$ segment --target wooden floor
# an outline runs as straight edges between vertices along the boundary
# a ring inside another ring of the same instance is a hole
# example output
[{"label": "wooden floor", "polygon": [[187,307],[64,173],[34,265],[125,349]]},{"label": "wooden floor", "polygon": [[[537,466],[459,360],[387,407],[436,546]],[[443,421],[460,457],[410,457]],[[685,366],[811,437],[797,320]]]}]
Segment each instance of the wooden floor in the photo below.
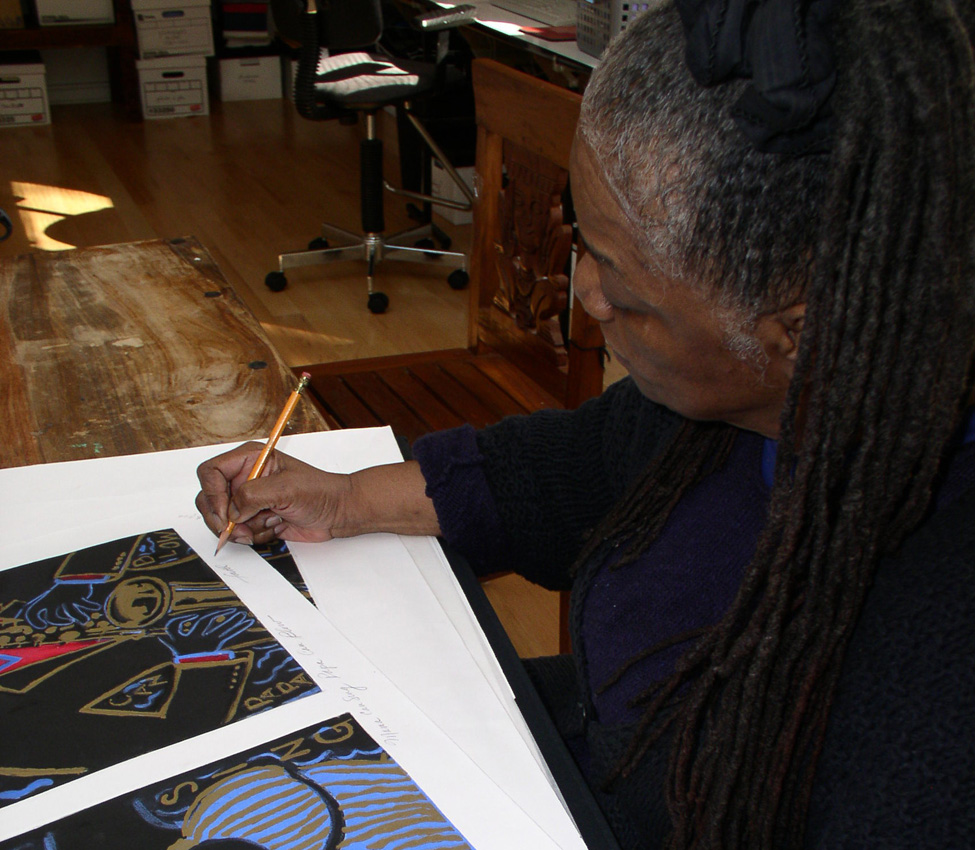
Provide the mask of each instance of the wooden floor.
[{"label": "wooden floor", "polygon": [[[25,252],[193,234],[208,248],[232,286],[247,302],[286,361],[294,365],[466,345],[466,293],[450,289],[441,270],[388,261],[380,265],[379,284],[392,300],[388,313],[377,317],[366,310],[366,283],[356,262],[288,271],[289,288],[274,294],[263,285],[266,272],[276,269],[278,252],[304,249],[324,220],[358,231],[357,129],[334,122],[309,122],[299,118],[288,100],[214,103],[212,116],[139,122],[117,121],[110,105],[55,106],[50,128],[5,128],[0,135],[0,205],[21,225],[14,237],[0,245],[0,257]],[[387,202],[387,230],[410,226],[403,203]],[[461,250],[466,250],[470,228],[449,228]]]},{"label": "wooden floor", "polygon": [[[209,249],[227,279],[258,318],[288,365],[296,365],[462,347],[466,344],[467,293],[450,289],[444,269],[386,261],[380,265],[377,284],[391,297],[388,312],[377,316],[366,310],[366,282],[358,262],[288,271],[288,289],[274,294],[263,285],[266,272],[276,269],[278,252],[303,249],[324,221],[358,231],[357,127],[300,120],[288,100],[213,103],[211,116],[139,122],[122,120],[110,104],[53,106],[51,126],[0,128],[0,205],[14,221],[15,235],[0,244],[0,260],[23,253],[193,235]],[[486,588],[521,655],[551,654],[558,650],[557,597],[511,577],[488,581]],[[388,231],[411,226],[402,203],[388,197],[386,215]],[[442,223],[458,250],[468,251],[471,227]],[[387,148],[387,175],[396,178],[395,143]]]}]

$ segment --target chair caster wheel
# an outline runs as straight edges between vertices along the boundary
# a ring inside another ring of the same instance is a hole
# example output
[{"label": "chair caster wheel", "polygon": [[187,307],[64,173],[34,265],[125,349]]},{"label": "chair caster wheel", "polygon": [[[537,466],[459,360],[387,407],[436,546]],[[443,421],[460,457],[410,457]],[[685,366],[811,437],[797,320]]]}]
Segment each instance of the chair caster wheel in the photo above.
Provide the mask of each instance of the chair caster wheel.
[{"label": "chair caster wheel", "polygon": [[369,294],[367,307],[373,314],[383,314],[389,305],[389,299],[387,295],[381,292],[374,292]]},{"label": "chair caster wheel", "polygon": [[267,288],[274,292],[279,292],[284,290],[287,285],[287,280],[285,274],[279,271],[272,271],[265,276],[265,284]]},{"label": "chair caster wheel", "polygon": [[314,251],[327,249],[329,247],[329,243],[327,239],[323,237],[314,237],[308,244],[308,250]]},{"label": "chair caster wheel", "polygon": [[469,280],[469,273],[461,269],[455,269],[447,278],[448,285],[455,290],[461,290],[467,287]]},{"label": "chair caster wheel", "polygon": [[415,243],[415,247],[424,250],[427,257],[434,259],[440,255],[436,253],[436,246],[432,238],[424,238],[419,240]]}]

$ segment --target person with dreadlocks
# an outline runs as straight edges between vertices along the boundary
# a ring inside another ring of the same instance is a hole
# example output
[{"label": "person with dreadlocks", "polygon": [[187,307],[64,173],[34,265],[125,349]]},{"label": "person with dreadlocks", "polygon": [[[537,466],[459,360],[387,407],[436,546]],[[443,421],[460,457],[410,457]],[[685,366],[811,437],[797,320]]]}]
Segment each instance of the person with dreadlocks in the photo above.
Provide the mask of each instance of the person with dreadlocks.
[{"label": "person with dreadlocks", "polygon": [[975,338],[975,84],[969,0],[679,0],[656,3],[610,45],[585,91],[570,179],[583,247],[573,287],[630,376],[575,411],[544,411],[477,431],[467,427],[426,436],[414,445],[415,461],[333,477],[276,452],[264,479],[243,483],[259,446],[245,446],[200,466],[199,510],[216,533],[233,517],[239,540],[320,540],[378,530],[441,535],[483,572],[512,568],[547,587],[572,590],[572,656],[527,662],[530,673],[624,848],[975,848],[975,418],[972,414]]}]

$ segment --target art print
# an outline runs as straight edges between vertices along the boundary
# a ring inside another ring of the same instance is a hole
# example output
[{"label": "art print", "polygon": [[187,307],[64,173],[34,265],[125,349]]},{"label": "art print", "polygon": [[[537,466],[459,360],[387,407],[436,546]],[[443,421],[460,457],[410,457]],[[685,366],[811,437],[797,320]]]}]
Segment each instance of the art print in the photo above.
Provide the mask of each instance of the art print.
[{"label": "art print", "polygon": [[470,850],[469,844],[395,761],[363,730],[351,715],[347,714],[111,800],[0,844],[0,850],[131,850],[191,850],[197,848],[251,850],[401,850],[432,847],[438,850]]},{"label": "art print", "polygon": [[319,690],[297,662],[174,530],[164,529],[117,540],[0,572],[0,726],[4,743],[0,749],[0,805],[7,805],[96,770],[216,728]]}]

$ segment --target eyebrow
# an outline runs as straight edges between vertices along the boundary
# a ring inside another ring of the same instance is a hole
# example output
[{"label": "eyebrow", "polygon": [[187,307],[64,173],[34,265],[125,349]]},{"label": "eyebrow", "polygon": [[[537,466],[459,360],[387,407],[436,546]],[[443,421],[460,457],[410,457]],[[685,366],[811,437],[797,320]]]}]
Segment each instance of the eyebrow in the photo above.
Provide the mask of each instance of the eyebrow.
[{"label": "eyebrow", "polygon": [[590,254],[598,262],[609,266],[615,270],[617,269],[616,263],[610,258],[592,247],[586,239],[579,228],[577,226],[576,231],[579,241],[586,253]]},{"label": "eyebrow", "polygon": [[[642,305],[655,309],[657,308],[657,301],[649,297],[647,293],[639,293],[635,291],[626,279],[615,262],[609,257],[592,248],[582,233],[577,224],[575,230],[579,242],[585,249],[599,263],[606,265],[615,272],[619,280],[617,282],[629,296],[635,299]],[[643,263],[643,268],[650,273],[659,273],[660,269]]]}]

